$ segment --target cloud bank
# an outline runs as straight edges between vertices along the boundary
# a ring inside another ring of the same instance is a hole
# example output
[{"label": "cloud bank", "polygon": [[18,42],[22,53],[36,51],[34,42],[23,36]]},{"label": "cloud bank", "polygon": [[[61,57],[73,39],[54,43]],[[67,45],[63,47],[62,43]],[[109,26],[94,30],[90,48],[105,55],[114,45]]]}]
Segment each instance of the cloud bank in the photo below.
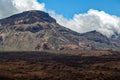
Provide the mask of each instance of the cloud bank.
[{"label": "cloud bank", "polygon": [[107,35],[105,36],[109,37],[116,34],[120,34],[120,18],[116,16],[112,15],[110,15],[104,12],[105,11],[100,11],[91,9],[86,13],[82,14],[75,14],[72,19],[67,19],[65,18],[61,15],[56,14],[54,11],[49,12],[53,18],[54,17],[57,21],[58,23],[64,26],[66,26],[66,27],[71,29],[80,33],[84,33],[86,32],[95,30],[103,34],[103,35]]},{"label": "cloud bank", "polygon": [[0,0],[0,18],[4,18],[14,14],[19,13],[24,11],[33,10],[40,10],[45,11],[45,4],[44,3],[40,3],[36,1],[38,0]]},{"label": "cloud bank", "polygon": [[44,3],[40,3],[36,0],[0,0],[0,18],[4,18],[17,13],[30,10],[40,10],[48,12],[50,15],[56,19],[58,23],[64,26],[80,33],[82,33],[90,31],[95,30],[99,32],[108,37],[109,37],[115,34],[120,34],[120,17],[119,17],[112,15],[105,13],[107,12],[101,11],[90,9],[87,13],[75,14],[72,19],[68,19],[64,17],[61,15],[57,14],[53,11],[46,11],[45,6],[45,4]]}]

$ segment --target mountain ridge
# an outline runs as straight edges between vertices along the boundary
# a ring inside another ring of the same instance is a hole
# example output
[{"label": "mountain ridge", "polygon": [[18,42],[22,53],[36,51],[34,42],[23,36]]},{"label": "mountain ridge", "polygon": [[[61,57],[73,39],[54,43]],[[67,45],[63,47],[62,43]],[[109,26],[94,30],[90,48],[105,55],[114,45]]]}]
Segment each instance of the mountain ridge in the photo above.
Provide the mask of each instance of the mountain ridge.
[{"label": "mountain ridge", "polygon": [[[56,20],[52,18],[51,16],[50,17],[49,14],[42,11],[38,11],[38,10],[31,10],[31,11],[26,11],[21,13],[23,13],[15,14],[11,16],[10,17],[4,18],[4,19],[0,20],[1,23],[1,25],[5,25],[5,23],[9,23],[10,25],[15,25],[15,24],[27,24],[28,22],[29,24],[35,23],[36,21],[39,21],[39,22],[55,22],[56,23]],[[17,23],[16,21],[21,20],[23,20]],[[12,22],[8,22],[12,20]],[[15,23],[16,22],[16,23]]]},{"label": "mountain ridge", "polygon": [[[2,50],[28,50],[26,51],[33,50],[43,50],[47,49],[49,50],[54,49],[52,50],[67,49],[86,49],[84,50],[89,49],[89,50],[96,49],[113,49],[120,48],[120,47],[116,42],[115,40],[112,40],[108,38],[100,33],[96,31],[92,31],[81,34],[71,30],[58,24],[55,19],[50,16],[49,15],[49,14],[42,11],[34,10],[30,11],[27,11],[17,14],[11,16],[3,19],[0,19],[1,26],[0,27],[0,48]],[[118,42],[120,41],[118,38]]]}]

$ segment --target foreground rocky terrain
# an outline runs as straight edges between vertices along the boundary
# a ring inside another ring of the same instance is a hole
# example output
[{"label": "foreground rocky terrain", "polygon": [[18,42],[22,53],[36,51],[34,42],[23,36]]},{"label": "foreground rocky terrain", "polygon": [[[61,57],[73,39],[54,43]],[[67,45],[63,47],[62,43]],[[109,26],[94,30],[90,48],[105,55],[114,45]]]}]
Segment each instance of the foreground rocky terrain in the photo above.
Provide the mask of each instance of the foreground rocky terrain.
[{"label": "foreground rocky terrain", "polygon": [[[0,80],[120,80],[120,52],[116,51],[80,51],[72,53],[76,55],[71,55],[70,51],[67,52],[67,49],[66,52],[58,51],[56,51],[57,53],[54,51],[50,52],[0,52]],[[93,54],[92,56],[88,55],[86,54]],[[100,55],[95,55],[98,54]],[[108,54],[110,55],[105,55]]]}]

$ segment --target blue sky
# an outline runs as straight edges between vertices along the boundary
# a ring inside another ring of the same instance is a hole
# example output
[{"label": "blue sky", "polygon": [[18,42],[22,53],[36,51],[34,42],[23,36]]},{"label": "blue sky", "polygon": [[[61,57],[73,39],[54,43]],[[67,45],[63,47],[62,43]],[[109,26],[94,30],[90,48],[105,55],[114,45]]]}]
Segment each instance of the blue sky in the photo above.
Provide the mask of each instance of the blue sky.
[{"label": "blue sky", "polygon": [[[20,13],[24,11],[35,10],[39,10],[44,11],[48,13],[49,13],[49,15],[55,19],[56,19],[57,23],[61,25],[77,32],[82,33],[91,31],[95,30],[109,37],[117,33],[118,34],[120,34],[120,0],[0,0],[0,19],[10,16],[14,14]],[[116,16],[113,16],[114,15]]]},{"label": "blue sky", "polygon": [[45,4],[46,9],[49,10],[54,10],[56,13],[61,14],[65,17],[68,18],[72,18],[74,14],[85,13],[90,9],[101,10],[105,11],[105,12],[110,14],[113,15],[120,16],[120,0],[37,0],[40,2],[44,2]]}]

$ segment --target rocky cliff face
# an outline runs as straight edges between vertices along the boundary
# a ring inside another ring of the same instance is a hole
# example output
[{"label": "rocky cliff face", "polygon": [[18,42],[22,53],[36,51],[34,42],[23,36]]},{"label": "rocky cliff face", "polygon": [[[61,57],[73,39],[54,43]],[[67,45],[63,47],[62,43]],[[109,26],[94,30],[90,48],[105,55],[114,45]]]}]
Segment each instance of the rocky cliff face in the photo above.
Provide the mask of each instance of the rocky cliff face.
[{"label": "rocky cliff face", "polygon": [[49,16],[49,14],[41,11],[31,10],[33,11],[28,11],[5,18],[0,20],[0,50],[19,50],[17,51],[23,50],[27,51],[38,50],[43,50],[48,49],[46,50],[57,49],[68,49],[72,50],[81,49],[108,49],[112,48],[115,49],[120,48],[120,46],[115,42],[120,42],[120,39],[115,40],[117,39],[112,40],[103,35],[96,31],[93,31],[82,34],[75,32],[56,23],[56,20]]}]

